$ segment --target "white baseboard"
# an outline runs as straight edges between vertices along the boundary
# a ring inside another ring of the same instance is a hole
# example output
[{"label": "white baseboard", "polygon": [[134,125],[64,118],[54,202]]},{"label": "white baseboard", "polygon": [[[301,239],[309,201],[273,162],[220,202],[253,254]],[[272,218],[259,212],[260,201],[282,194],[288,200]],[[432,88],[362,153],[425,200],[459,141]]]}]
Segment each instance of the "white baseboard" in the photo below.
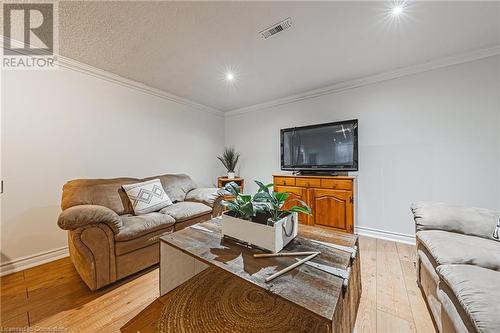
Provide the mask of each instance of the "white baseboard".
[{"label": "white baseboard", "polygon": [[67,246],[63,247],[40,253],[34,255],[28,256],[0,264],[0,276],[2,276],[20,271],[29,268],[53,261],[62,258],[69,256],[69,251]]},{"label": "white baseboard", "polygon": [[410,235],[406,234],[387,231],[365,227],[358,226],[354,228],[354,232],[359,235],[382,239],[387,240],[403,243],[414,245],[416,244],[416,240],[415,235]]}]

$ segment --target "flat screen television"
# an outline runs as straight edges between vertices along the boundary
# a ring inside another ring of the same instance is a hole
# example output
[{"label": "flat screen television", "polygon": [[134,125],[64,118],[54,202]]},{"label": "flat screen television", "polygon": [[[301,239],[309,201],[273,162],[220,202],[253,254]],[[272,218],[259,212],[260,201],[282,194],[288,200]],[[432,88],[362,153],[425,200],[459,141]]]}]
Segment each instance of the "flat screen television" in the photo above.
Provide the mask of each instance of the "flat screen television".
[{"label": "flat screen television", "polygon": [[327,172],[331,173],[353,171],[358,171],[358,119],[336,122],[307,126],[281,129],[281,169],[289,171],[309,172],[314,173]]}]

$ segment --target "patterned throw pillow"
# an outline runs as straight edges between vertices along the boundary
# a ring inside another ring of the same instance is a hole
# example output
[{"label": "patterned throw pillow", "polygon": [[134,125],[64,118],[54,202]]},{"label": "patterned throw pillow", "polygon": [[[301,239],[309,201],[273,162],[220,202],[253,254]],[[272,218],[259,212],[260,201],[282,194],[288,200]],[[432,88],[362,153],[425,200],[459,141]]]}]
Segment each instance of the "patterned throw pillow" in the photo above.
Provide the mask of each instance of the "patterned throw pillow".
[{"label": "patterned throw pillow", "polygon": [[132,204],[135,214],[138,215],[158,211],[163,208],[172,204],[172,202],[165,192],[159,179],[154,179],[148,181],[132,184],[122,186]]}]

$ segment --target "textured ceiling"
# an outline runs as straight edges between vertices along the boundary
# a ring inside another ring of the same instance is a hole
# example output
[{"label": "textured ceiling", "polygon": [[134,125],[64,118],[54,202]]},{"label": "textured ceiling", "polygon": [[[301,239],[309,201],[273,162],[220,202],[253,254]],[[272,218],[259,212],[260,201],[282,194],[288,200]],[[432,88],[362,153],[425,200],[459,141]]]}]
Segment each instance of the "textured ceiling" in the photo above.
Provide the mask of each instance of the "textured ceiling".
[{"label": "textured ceiling", "polygon": [[[106,2],[69,2],[59,3],[59,23],[60,51],[62,55],[185,98],[225,111],[260,103],[337,83],[468,51],[500,44],[500,2],[412,2],[399,22],[387,18],[388,1],[378,2]],[[266,40],[262,39],[257,32],[287,17],[292,17],[294,27]],[[227,67],[236,73],[235,83],[230,85],[222,80]]]}]

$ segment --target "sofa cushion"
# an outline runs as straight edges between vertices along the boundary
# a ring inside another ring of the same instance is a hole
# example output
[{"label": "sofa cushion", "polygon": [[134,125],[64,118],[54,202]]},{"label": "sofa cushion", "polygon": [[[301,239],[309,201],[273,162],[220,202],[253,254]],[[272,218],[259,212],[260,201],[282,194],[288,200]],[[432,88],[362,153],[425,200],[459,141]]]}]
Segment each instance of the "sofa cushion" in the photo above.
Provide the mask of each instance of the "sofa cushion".
[{"label": "sofa cushion", "polygon": [[220,190],[217,188],[195,188],[187,193],[185,200],[188,201],[199,202],[211,207],[213,207],[215,202],[219,196],[220,196],[218,192]]},{"label": "sofa cushion", "polygon": [[135,214],[138,215],[154,212],[172,204],[171,200],[165,192],[159,179],[155,179],[151,180],[132,184],[127,184],[122,186],[130,200]]},{"label": "sofa cushion", "polygon": [[456,298],[460,306],[474,326],[478,332],[500,332],[500,272],[472,265],[443,265],[436,268],[440,277],[453,294],[448,296]]},{"label": "sofa cushion", "polygon": [[164,208],[159,212],[162,213],[167,214],[171,216],[178,222],[197,217],[209,213],[213,210],[211,208],[204,204],[196,202],[189,202],[179,202]]},{"label": "sofa cushion", "polygon": [[185,174],[168,174],[146,178],[142,181],[145,181],[159,178],[165,191],[169,197],[173,202],[180,201],[184,201],[187,193],[193,189],[197,187],[193,180],[189,176]]},{"label": "sofa cushion", "polygon": [[125,215],[121,216],[122,221],[123,225],[120,230],[115,236],[115,241],[125,241],[140,237],[146,234],[162,229],[167,229],[172,226],[175,222],[174,218],[168,215],[155,212],[157,213],[150,213],[138,216],[129,215]]},{"label": "sofa cushion", "polygon": [[500,243],[495,241],[473,236],[438,230],[430,230],[428,231],[421,231],[417,232],[417,237],[433,257],[438,265],[455,264],[468,264],[475,265],[494,270],[500,271]]},{"label": "sofa cushion", "polygon": [[98,205],[106,207],[112,210],[119,215],[128,214],[132,214],[133,210],[132,206],[125,192],[122,188],[122,185],[136,183],[140,179],[130,178],[116,178],[112,179],[78,179],[67,182],[63,187],[63,194],[61,204],[62,210],[79,205]]},{"label": "sofa cushion", "polygon": [[471,207],[465,207],[439,202],[417,202],[412,205],[411,209],[414,215],[417,231],[426,230],[442,230],[476,236],[488,239],[492,239],[499,240],[494,237],[495,228],[500,218],[500,212],[483,208]]}]

